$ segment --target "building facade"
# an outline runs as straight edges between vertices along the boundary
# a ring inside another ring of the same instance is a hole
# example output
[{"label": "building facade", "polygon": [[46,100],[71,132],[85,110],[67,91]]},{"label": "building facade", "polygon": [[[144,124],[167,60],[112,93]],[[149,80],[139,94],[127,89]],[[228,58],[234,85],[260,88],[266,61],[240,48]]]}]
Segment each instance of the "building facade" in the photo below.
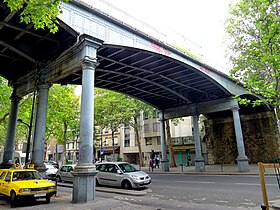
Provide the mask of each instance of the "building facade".
[{"label": "building facade", "polygon": [[[112,131],[106,127],[102,129],[97,126],[95,129],[95,143],[94,141],[95,148],[94,153],[95,161],[124,161],[135,164],[139,164],[139,149],[135,131],[133,127],[126,125],[128,126],[122,126],[114,131],[114,142],[112,139]],[[192,117],[185,117],[175,122],[170,121],[170,132],[172,140],[174,154],[177,165],[181,164],[186,166],[194,164],[195,149],[193,134]],[[152,149],[160,158],[161,152],[160,123],[159,117],[156,113],[151,116],[141,113],[139,121],[139,135],[143,159],[145,165],[148,165]],[[75,163],[78,162],[79,156],[79,144],[78,139],[74,141],[68,141],[66,145],[66,154],[67,160]],[[48,155],[49,159],[55,160],[56,154],[55,156],[56,151],[55,146],[49,146]],[[59,161],[63,161],[63,157],[62,152],[63,152],[62,145],[59,145],[58,155]],[[168,143],[167,145],[167,153],[169,158]],[[202,152],[203,150],[203,142],[202,144]]]}]

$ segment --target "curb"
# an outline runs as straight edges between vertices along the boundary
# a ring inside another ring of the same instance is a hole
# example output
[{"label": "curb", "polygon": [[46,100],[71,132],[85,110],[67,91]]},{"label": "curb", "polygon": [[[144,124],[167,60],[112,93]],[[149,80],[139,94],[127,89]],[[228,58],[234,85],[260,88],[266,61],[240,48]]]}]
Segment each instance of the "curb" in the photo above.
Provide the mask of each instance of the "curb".
[{"label": "curb", "polygon": [[[97,188],[96,186],[96,191],[103,192],[119,194],[127,195],[138,196],[142,196],[147,195],[147,194],[152,192],[153,191],[149,188],[148,188],[141,190],[136,190],[138,189],[132,190],[127,190],[118,188],[106,187],[102,187],[98,186]],[[57,186],[71,188],[73,188],[73,185],[70,183],[57,183]]]}]

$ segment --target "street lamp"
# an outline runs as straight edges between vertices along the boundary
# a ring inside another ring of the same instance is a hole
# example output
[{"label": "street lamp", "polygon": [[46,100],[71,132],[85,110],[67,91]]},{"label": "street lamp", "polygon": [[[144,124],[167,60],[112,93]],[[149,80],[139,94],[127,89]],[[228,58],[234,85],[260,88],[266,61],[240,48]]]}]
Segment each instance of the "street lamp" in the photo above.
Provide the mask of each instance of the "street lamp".
[{"label": "street lamp", "polygon": [[27,164],[29,159],[30,147],[31,134],[32,130],[33,115],[35,103],[35,99],[36,91],[34,91],[33,94],[32,108],[31,111],[30,123],[28,124],[22,121],[22,119],[18,119],[17,121],[26,125],[27,127],[28,125],[29,133],[28,131],[27,146],[26,153],[25,164]]},{"label": "street lamp", "polygon": [[28,162],[29,157],[30,145],[31,135],[32,129],[31,125],[28,124],[23,121],[21,120],[23,119],[18,119],[17,121],[27,126],[28,127],[28,131],[27,146],[26,151],[25,164],[29,163]]}]

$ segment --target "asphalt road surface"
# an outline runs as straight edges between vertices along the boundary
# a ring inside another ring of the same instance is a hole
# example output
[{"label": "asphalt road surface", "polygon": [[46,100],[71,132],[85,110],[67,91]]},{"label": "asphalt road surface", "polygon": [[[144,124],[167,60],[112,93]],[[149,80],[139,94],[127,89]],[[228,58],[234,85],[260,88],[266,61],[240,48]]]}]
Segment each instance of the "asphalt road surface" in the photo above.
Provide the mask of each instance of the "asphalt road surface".
[{"label": "asphalt road surface", "polygon": [[[237,175],[228,176],[222,175],[198,175],[176,174],[151,174],[152,179],[152,183],[147,190],[148,194],[144,196],[137,196],[118,194],[108,193],[97,191],[95,196],[104,199],[108,198],[126,202],[141,209],[170,210],[168,209],[185,210],[206,210],[210,209],[221,210],[249,209],[254,210],[261,210],[260,206],[262,202],[262,196],[260,182],[258,176]],[[276,178],[275,176],[268,176],[265,178],[269,201],[280,200],[279,190]],[[45,204],[22,206],[17,209],[30,209],[39,209],[52,208],[51,205],[55,205],[55,201],[50,204],[44,205]],[[71,193],[73,188],[65,187],[58,187],[58,194],[65,192]],[[9,208],[9,203],[0,198],[1,203],[0,208]],[[109,209],[113,209],[115,207],[111,205]],[[126,209],[133,209],[128,206]]]},{"label": "asphalt road surface", "polygon": [[[151,193],[144,197],[137,197],[121,195],[114,196],[117,199],[123,199],[135,204],[146,205],[158,207],[159,206],[165,209],[261,209],[260,206],[263,203],[262,198],[262,194],[259,177],[258,176],[236,175],[198,175],[176,174],[151,174],[152,180],[152,184],[148,187],[151,189]],[[269,201],[280,200],[280,191],[278,186],[276,176],[268,176],[265,178],[266,182],[266,185]],[[97,196],[102,196],[107,197],[106,193],[98,193]]]},{"label": "asphalt road surface", "polygon": [[[236,175],[228,176],[221,175],[217,176],[209,175],[194,175],[178,174],[176,175],[164,174],[151,175],[153,182],[151,187],[152,191],[152,196],[159,197],[166,200],[174,200],[205,204],[214,204],[233,207],[241,207],[245,209],[255,207],[259,207],[263,203],[262,198],[262,194],[259,177],[257,176]],[[270,201],[280,199],[280,191],[278,186],[276,176],[268,176],[265,178],[268,197]]]}]

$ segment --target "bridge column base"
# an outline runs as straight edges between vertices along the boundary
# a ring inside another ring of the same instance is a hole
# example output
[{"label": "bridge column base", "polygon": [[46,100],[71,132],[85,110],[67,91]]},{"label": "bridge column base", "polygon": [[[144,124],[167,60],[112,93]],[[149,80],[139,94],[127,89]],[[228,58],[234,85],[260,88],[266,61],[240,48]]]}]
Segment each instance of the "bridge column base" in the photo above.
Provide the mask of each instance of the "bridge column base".
[{"label": "bridge column base", "polygon": [[97,173],[92,163],[87,165],[77,165],[72,173],[72,174],[74,178],[73,182],[72,203],[84,203],[92,201],[95,199],[95,176]]},{"label": "bridge column base", "polygon": [[204,172],[205,170],[205,162],[203,158],[195,158],[195,171],[198,172]]},{"label": "bridge column base", "polygon": [[161,168],[162,172],[168,172],[169,171],[168,160],[166,159],[161,159]]},{"label": "bridge column base", "polygon": [[248,157],[246,156],[238,156],[236,160],[237,160],[238,166],[238,171],[241,172],[249,172],[249,166]]}]

